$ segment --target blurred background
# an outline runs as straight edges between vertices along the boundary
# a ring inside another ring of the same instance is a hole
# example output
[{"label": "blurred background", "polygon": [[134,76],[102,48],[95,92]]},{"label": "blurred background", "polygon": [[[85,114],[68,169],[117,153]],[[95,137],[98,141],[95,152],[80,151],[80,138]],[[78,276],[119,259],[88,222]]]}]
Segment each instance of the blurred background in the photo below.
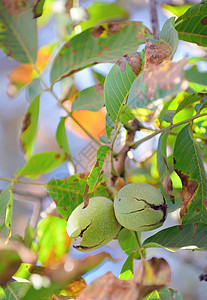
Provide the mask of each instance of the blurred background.
[{"label": "blurred background", "polygon": [[[46,0],[43,16],[38,19],[38,43],[39,49],[38,60],[39,66],[46,67],[43,74],[44,80],[49,84],[49,77],[50,63],[59,48],[68,37],[89,27],[112,20],[122,20],[126,19],[143,22],[147,27],[151,28],[148,2],[143,0],[89,1]],[[25,87],[31,79],[32,73],[24,66],[8,57],[0,50],[0,87],[1,91],[0,106],[0,176],[12,178],[15,171],[24,165],[25,159],[19,141],[24,115],[29,105],[27,94]],[[207,283],[199,281],[199,275],[207,270],[207,254],[203,252],[197,252],[182,250],[173,253],[169,251],[160,249],[148,250],[147,256],[164,257],[170,265],[172,272],[172,287],[180,291],[185,300],[199,300],[206,299]],[[23,235],[29,219],[34,227],[36,223],[40,212],[48,208],[53,203],[43,187],[15,184],[14,202],[13,233]],[[39,121],[34,153],[49,151],[60,151],[55,139],[57,127],[60,121],[60,117],[66,115],[51,93],[45,92],[41,96]],[[87,137],[85,133],[71,121],[67,121],[67,136],[72,158],[79,172],[89,172],[95,161],[97,145]],[[73,76],[55,84],[54,92],[64,100],[70,99],[67,104],[69,108],[75,91],[84,89],[94,85],[99,74],[106,76],[113,64],[99,64],[94,67],[78,72]],[[132,180],[140,180],[142,175],[138,170],[140,166],[144,166],[145,160],[152,156],[150,164],[149,179],[152,184],[158,180],[158,175],[156,169],[156,160],[152,155],[157,146],[157,137],[141,145],[137,150],[133,150],[133,156],[136,163],[130,164],[133,168]],[[105,260],[98,268],[88,273],[84,278],[88,283],[110,270],[117,277],[126,258],[125,254],[118,245],[116,240],[94,252],[108,251],[117,261]],[[84,111],[77,112],[76,117],[82,124],[87,124],[87,128],[92,135],[98,138],[104,133],[105,113],[103,109],[95,113]],[[180,42],[173,60],[178,61],[184,57],[205,56],[204,50],[194,44]],[[74,174],[74,169],[71,164],[65,163],[52,172],[41,177],[37,181],[44,184],[53,178],[59,179]],[[165,21],[173,14],[162,7],[164,2],[158,1],[157,9],[160,31]],[[177,224],[178,214],[177,211],[169,215],[164,225],[166,227]],[[83,258],[83,254],[71,248],[69,255],[75,258]],[[124,141],[124,136],[120,135],[116,147],[120,148]],[[0,189],[4,188],[9,182],[0,181]],[[197,66],[202,70],[207,70],[206,63]],[[144,133],[139,133],[136,138],[144,137]],[[154,232],[143,234],[143,239]],[[110,17],[104,13],[104,9],[110,12]],[[186,5],[193,4],[189,1]],[[129,165],[129,161],[125,162]]]}]

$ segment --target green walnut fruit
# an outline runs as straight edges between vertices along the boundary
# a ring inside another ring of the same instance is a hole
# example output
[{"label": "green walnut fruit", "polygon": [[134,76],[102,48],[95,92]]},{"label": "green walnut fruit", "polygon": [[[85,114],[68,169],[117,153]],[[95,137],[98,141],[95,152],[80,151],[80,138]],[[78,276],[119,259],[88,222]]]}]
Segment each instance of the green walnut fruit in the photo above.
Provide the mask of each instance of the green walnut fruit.
[{"label": "green walnut fruit", "polygon": [[157,228],[161,226],[165,220],[167,212],[167,207],[165,199],[159,190],[152,186],[148,184],[142,183],[132,183],[123,187],[118,193],[115,199],[114,203],[115,215],[119,223],[126,228],[130,230],[137,231],[146,231],[151,230]]},{"label": "green walnut fruit", "polygon": [[68,220],[67,227],[67,231],[69,236],[73,238],[77,238],[74,243],[73,247],[81,251],[88,251],[96,249],[102,246],[107,243],[114,238],[115,238],[121,227],[121,226],[117,221],[115,217],[113,203],[111,200],[105,197],[94,197],[89,200],[89,205],[85,208],[83,208],[84,204],[82,203],[73,211]]}]

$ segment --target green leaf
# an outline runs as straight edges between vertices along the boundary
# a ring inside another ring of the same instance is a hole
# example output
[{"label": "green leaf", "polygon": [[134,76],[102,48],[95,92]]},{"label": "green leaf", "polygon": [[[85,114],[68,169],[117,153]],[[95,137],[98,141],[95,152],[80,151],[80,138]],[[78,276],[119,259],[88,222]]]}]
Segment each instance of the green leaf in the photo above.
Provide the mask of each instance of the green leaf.
[{"label": "green leaf", "polygon": [[47,183],[46,188],[48,192],[56,203],[58,211],[59,211],[63,218],[67,219],[75,208],[81,203],[83,202],[83,196],[86,180],[86,174],[82,173],[84,174],[78,174],[59,180],[54,179]]},{"label": "green leaf", "polygon": [[[50,283],[48,278],[46,277],[40,277],[40,288],[39,286],[37,287],[32,285],[31,284],[27,290],[26,294],[23,295],[25,296],[20,299],[23,300],[35,300],[39,299],[46,300],[50,300],[52,295],[55,294],[57,294],[64,286],[64,284],[62,283]],[[18,300],[20,300],[19,298]]]},{"label": "green leaf", "polygon": [[46,0],[37,0],[37,1],[34,7],[33,8],[34,18],[37,18],[41,16],[43,12],[43,8],[45,1]]},{"label": "green leaf", "polygon": [[42,87],[41,82],[39,78],[35,78],[27,87],[26,94],[27,99],[31,102],[40,95],[41,91],[42,91]]},{"label": "green leaf", "polygon": [[176,114],[178,113],[188,106],[196,102],[201,101],[203,102],[206,97],[206,93],[198,93],[190,95],[183,99],[183,100],[179,105],[175,113]]},{"label": "green leaf", "polygon": [[175,23],[174,18],[169,18],[164,24],[162,30],[160,34],[160,40],[162,40],[166,42],[170,46],[171,52],[172,57],[176,51],[178,44],[178,34],[176,30],[175,29]]},{"label": "green leaf", "polygon": [[180,131],[176,139],[174,150],[174,169],[180,178],[182,182],[183,187],[181,197],[182,195],[182,202],[180,216],[181,214],[182,224],[196,222],[202,222],[207,223],[207,211],[206,207],[207,191],[207,181],[206,174],[202,158],[202,153],[193,137],[192,132],[189,124]]},{"label": "green leaf", "polygon": [[67,138],[65,127],[65,121],[67,117],[61,117],[61,120],[58,126],[56,133],[56,138],[57,142],[61,149],[66,155],[70,157],[70,151]]},{"label": "green leaf", "polygon": [[30,283],[24,282],[13,282],[6,284],[4,287],[4,295],[0,297],[0,300],[22,300],[27,291],[31,285]]},{"label": "green leaf", "polygon": [[181,16],[176,20],[175,27],[178,32],[179,38],[180,39],[189,42],[196,43],[201,46],[207,46],[207,25],[206,27],[207,21],[207,1],[202,1],[204,2],[200,3],[194,5],[190,8]]},{"label": "green leaf", "polygon": [[97,111],[101,109],[104,105],[104,96],[103,85],[99,84],[96,84],[96,85],[81,91],[76,96],[73,102],[72,103],[71,111],[82,110]]},{"label": "green leaf", "polygon": [[36,274],[43,275],[45,272],[46,274],[46,268],[42,266],[34,265],[30,264],[22,263],[15,274],[14,273],[14,277],[22,278],[28,280],[32,274]]},{"label": "green leaf", "polygon": [[65,155],[55,152],[43,152],[34,155],[30,157],[30,158],[24,166],[20,171],[18,175],[19,177],[21,176],[36,177],[41,174],[50,172],[64,162],[66,158]]},{"label": "green leaf", "polygon": [[30,223],[30,221],[28,221],[27,228],[26,226],[24,237],[24,242],[27,247],[30,248],[35,237],[35,232]]},{"label": "green leaf", "polygon": [[201,103],[196,104],[195,106],[195,110],[198,114],[198,111],[200,113],[203,109],[207,107],[207,98],[207,94],[205,94],[206,96],[203,98],[202,99]]},{"label": "green leaf", "polygon": [[110,143],[110,139],[108,138],[107,134],[102,135],[100,138],[99,136],[99,140],[101,143],[108,144]]},{"label": "green leaf", "polygon": [[[75,208],[81,203],[83,202],[83,195],[87,178],[87,173],[81,173],[59,180],[53,179],[44,186],[55,202],[57,206],[58,211],[59,211],[63,218],[67,219]],[[104,196],[110,198],[110,193],[109,193],[105,182],[100,175],[100,180],[91,196],[91,197],[98,196]]]},{"label": "green leaf", "polygon": [[98,148],[96,158],[96,162],[93,167],[87,179],[87,182],[86,182],[89,188],[88,193],[90,194],[94,188],[97,183],[98,180],[104,164],[105,159],[110,150],[110,147],[106,146],[107,145],[103,145]]},{"label": "green leaf", "polygon": [[105,80],[105,76],[101,74],[100,73],[95,71],[96,70],[91,69],[92,71],[92,73],[94,77],[95,81],[103,85],[104,85]]},{"label": "green leaf", "polygon": [[129,121],[134,119],[135,117],[131,110],[129,106],[125,105],[124,105],[121,110],[120,115],[120,120],[122,124],[126,124]]},{"label": "green leaf", "polygon": [[12,216],[13,204],[13,195],[11,190],[11,186],[9,185],[1,192],[0,197],[0,204],[1,202],[0,211],[0,238],[5,239],[9,237],[11,233]]},{"label": "green leaf", "polygon": [[39,222],[37,228],[37,236],[36,238],[38,257],[39,260],[43,266],[50,266],[57,263],[64,255],[68,253],[71,240],[67,234],[66,229],[67,221],[59,217],[49,216]]},{"label": "green leaf", "polygon": [[127,19],[129,14],[128,13],[125,8],[121,6],[117,3],[105,3],[98,1],[91,3],[91,5],[87,9],[89,16],[89,20],[81,22],[79,25],[81,27],[82,31],[99,24],[106,22],[118,20],[125,18]]},{"label": "green leaf", "polygon": [[183,87],[182,83],[184,82],[183,69],[187,61],[185,59],[177,62],[164,61],[158,65],[154,68],[147,69],[141,73],[138,77],[133,83],[130,90],[127,103],[130,107],[135,108],[145,108],[147,107],[153,109],[154,104],[153,104],[156,100],[166,98],[164,97],[170,96],[181,91]]},{"label": "green leaf", "polygon": [[53,62],[51,73],[51,80],[53,83],[61,79],[62,77],[70,75],[84,67],[89,66],[92,64],[103,62],[109,62],[120,58],[128,52],[130,55],[137,50],[138,46],[144,43],[149,33],[147,28],[139,22],[128,21],[122,22],[104,24],[100,26],[88,29],[77,35],[67,42],[66,42],[57,55]]},{"label": "green leaf", "polygon": [[37,41],[36,26],[36,22],[33,18],[32,7],[32,3],[29,1],[18,1],[18,5],[11,5],[6,1],[0,1],[0,46],[6,54],[14,59],[24,63],[34,64],[36,60],[37,52]]},{"label": "green leaf", "polygon": [[203,85],[207,85],[207,72],[200,72],[193,67],[193,68],[186,71],[185,72],[185,77],[188,81]]},{"label": "green leaf", "polygon": [[[135,251],[137,250],[137,242],[135,237],[135,233],[134,232],[129,230],[125,228],[123,228],[118,234],[118,241],[120,246],[124,252],[128,255],[129,255]],[[139,236],[140,239],[141,235],[141,234],[137,232],[137,233]]]},{"label": "green leaf", "polygon": [[169,169],[167,161],[167,156],[166,149],[167,145],[168,131],[165,132],[165,133],[161,135],[158,142],[157,155],[157,167],[160,181],[162,185],[162,189],[161,189],[166,199],[166,195],[169,200],[174,200],[173,196],[171,194],[173,189],[172,184],[169,173]]},{"label": "green leaf", "polygon": [[154,235],[148,238],[144,241],[142,246],[145,248],[155,247],[170,248],[175,248],[177,249],[182,248],[194,250],[207,250],[207,241],[205,237],[207,233],[207,224],[199,222],[200,223],[194,223],[182,225],[178,225],[164,229],[160,231]]},{"label": "green leaf", "polygon": [[105,121],[105,125],[106,133],[109,139],[111,136],[112,130],[115,129],[115,125],[114,124],[110,118],[108,114],[106,114]]},{"label": "green leaf", "polygon": [[185,13],[188,9],[192,7],[192,5],[187,3],[186,4],[180,5],[173,5],[163,4],[162,7],[163,8],[169,11],[175,15],[175,16],[179,17]]},{"label": "green leaf", "polygon": [[141,70],[141,60],[140,55],[136,52],[130,56],[126,55],[119,59],[114,65],[108,74],[105,81],[104,88],[104,94],[106,109],[111,119],[117,127],[117,123],[119,119],[120,112],[125,102],[132,84],[135,79]]},{"label": "green leaf", "polygon": [[32,102],[27,110],[27,111],[24,118],[22,128],[22,132],[20,138],[21,146],[23,151],[26,155],[27,159],[28,158],[32,155],[34,142],[35,140],[37,129],[39,113],[39,102],[40,98],[38,95]]},{"label": "green leaf", "polygon": [[160,289],[159,291],[157,290],[154,291],[144,298],[143,300],[175,300],[181,300],[183,299],[180,293],[177,291],[173,289],[165,287],[165,288]]},{"label": "green leaf", "polygon": [[135,253],[131,253],[126,260],[121,270],[119,277],[119,279],[124,280],[128,280],[132,278],[133,278],[134,274],[133,266],[134,254]]},{"label": "green leaf", "polygon": [[14,249],[9,249],[3,248],[1,249],[0,250],[0,286],[4,286],[12,277],[19,267],[21,263],[21,260],[19,256]]}]

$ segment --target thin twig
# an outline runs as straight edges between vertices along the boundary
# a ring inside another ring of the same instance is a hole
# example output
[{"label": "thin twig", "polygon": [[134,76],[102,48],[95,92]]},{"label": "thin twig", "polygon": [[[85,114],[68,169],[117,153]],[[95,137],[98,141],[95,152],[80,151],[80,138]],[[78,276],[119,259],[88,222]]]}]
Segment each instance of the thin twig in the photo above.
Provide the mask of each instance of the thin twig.
[{"label": "thin twig", "polygon": [[161,129],[156,131],[142,139],[136,142],[131,142],[130,141],[129,146],[134,149],[136,148],[142,143],[161,133],[184,124],[189,123],[195,119],[201,117],[206,116],[207,114],[207,113],[203,113],[203,114],[196,115],[189,118],[185,120],[171,125],[167,127],[165,127]]},{"label": "thin twig", "polygon": [[[124,177],[125,166],[125,162],[127,155],[127,154],[130,149],[131,148],[130,143],[132,143],[134,139],[136,131],[139,131],[140,129],[140,124],[138,120],[136,119],[134,119],[132,123],[132,127],[128,128],[127,129],[127,137],[124,145],[119,154],[116,158],[117,163],[116,166],[114,174],[112,174],[110,178],[109,185],[112,186],[114,185],[118,177]],[[112,160],[113,158],[113,147],[112,149]]]},{"label": "thin twig", "polygon": [[152,28],[153,34],[155,38],[155,39],[159,39],[159,28],[157,12],[157,7],[156,9],[157,4],[157,0],[149,0],[150,15],[151,19]]}]

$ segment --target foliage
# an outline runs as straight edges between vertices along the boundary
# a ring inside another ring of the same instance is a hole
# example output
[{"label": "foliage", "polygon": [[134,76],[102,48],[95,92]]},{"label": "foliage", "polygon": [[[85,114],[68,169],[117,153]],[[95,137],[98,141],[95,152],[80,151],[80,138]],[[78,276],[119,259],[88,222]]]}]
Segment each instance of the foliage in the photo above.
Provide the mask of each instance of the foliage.
[{"label": "foliage", "polygon": [[[0,48],[11,58],[21,63],[9,74],[10,84],[8,93],[13,96],[19,89],[25,89],[29,104],[22,123],[22,130],[19,138],[25,157],[25,164],[21,169],[17,169],[13,178],[0,177],[0,180],[11,182],[0,194],[0,295],[0,299],[78,299],[99,299],[100,287],[107,285],[110,278],[111,286],[103,289],[104,296],[110,296],[115,285],[120,289],[120,299],[183,299],[177,291],[167,288],[170,284],[170,268],[166,261],[155,258],[144,260],[148,248],[156,247],[174,250],[180,249],[207,250],[207,243],[204,237],[207,230],[207,180],[206,173],[207,155],[206,151],[207,139],[207,75],[197,67],[200,62],[206,62],[206,57],[184,58],[176,62],[172,61],[180,39],[203,47],[207,47],[207,0],[194,5],[186,4],[176,7],[165,4],[163,8],[175,14],[178,18],[172,17],[166,21],[157,40],[146,26],[138,21],[128,21],[129,12],[117,3],[111,4],[95,2],[85,11],[82,7],[71,7],[71,1],[66,1],[64,12],[54,13],[52,6],[54,1],[44,0],[29,1],[19,0],[0,1]],[[114,199],[119,189],[125,184],[140,181],[154,185],[161,190],[167,202],[168,212],[180,209],[179,222],[174,226],[160,230],[143,241],[140,232],[135,232],[122,228],[118,235],[119,245],[127,256],[118,280],[110,272],[94,282],[93,291],[87,288],[82,292],[86,285],[82,276],[102,262],[104,258],[113,259],[110,255],[103,252],[86,258],[82,261],[68,258],[68,252],[72,244],[66,232],[66,222],[73,210],[82,202],[87,206],[90,197],[102,196]],[[39,185],[45,189],[55,207],[53,211],[48,210],[39,216],[34,227],[29,222],[24,237],[12,235],[13,194],[17,183],[34,185]],[[63,112],[56,130],[56,142],[59,147],[59,152],[45,150],[39,153],[34,152],[38,131],[41,100],[43,91],[50,93],[56,100]],[[80,172],[80,158],[72,154],[68,132],[69,128],[77,134],[76,127],[89,139],[96,157],[92,168]],[[56,20],[56,27],[60,29],[61,36],[51,43],[38,49],[37,42],[40,26],[44,26],[55,14]],[[139,164],[135,154],[141,144],[155,137],[159,137],[157,148]],[[69,177],[58,179],[54,178],[43,183],[42,175],[56,169],[66,162],[74,167]],[[94,85],[79,92],[73,75],[86,68],[94,78]],[[93,66],[99,63],[114,63],[106,77],[95,70]],[[50,83],[46,82],[42,74],[47,68],[50,63]],[[135,141],[135,134],[141,131],[149,134]],[[61,94],[56,95],[56,81],[61,81]],[[134,272],[134,260],[140,260],[139,271]],[[83,17],[78,20],[73,17],[74,10]],[[125,162],[131,160],[138,164],[137,168],[131,163],[126,166]],[[125,137],[125,142],[117,146],[119,139]],[[69,121],[75,124],[73,128],[69,127]],[[145,45],[144,51],[139,49],[140,45]],[[22,283],[18,277],[27,281]],[[66,20],[60,24],[59,19]]]}]

